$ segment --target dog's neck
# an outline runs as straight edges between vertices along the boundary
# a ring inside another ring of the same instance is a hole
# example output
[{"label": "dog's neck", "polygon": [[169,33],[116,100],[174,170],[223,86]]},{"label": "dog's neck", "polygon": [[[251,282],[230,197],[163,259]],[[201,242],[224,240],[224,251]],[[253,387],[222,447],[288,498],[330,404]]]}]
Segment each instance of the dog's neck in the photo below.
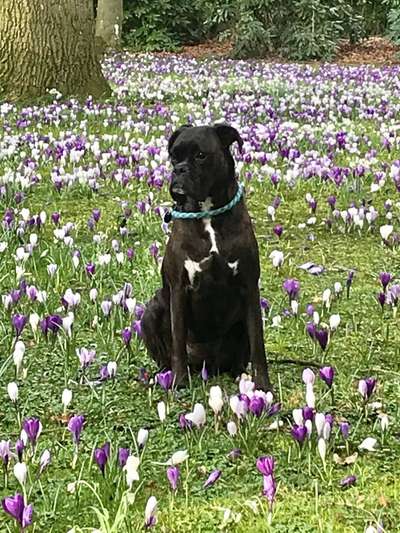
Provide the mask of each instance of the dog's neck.
[{"label": "dog's neck", "polygon": [[210,191],[210,195],[205,202],[201,202],[200,205],[201,210],[206,210],[217,209],[222,207],[229,203],[235,195],[238,189],[238,185],[235,179],[225,184],[215,187]]},{"label": "dog's neck", "polygon": [[184,204],[176,205],[175,208],[177,211],[188,212],[194,212],[214,210],[224,206],[232,200],[237,192],[238,186],[236,179],[233,179],[227,183],[220,184],[211,189],[209,196],[203,201],[199,201],[192,198],[186,198]]}]

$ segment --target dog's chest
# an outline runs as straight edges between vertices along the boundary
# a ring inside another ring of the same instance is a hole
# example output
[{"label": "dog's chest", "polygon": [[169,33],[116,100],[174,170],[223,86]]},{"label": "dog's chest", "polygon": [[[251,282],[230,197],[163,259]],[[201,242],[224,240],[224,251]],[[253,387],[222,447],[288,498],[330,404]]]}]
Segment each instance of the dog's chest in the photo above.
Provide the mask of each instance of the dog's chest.
[{"label": "dog's chest", "polygon": [[188,256],[183,263],[188,276],[190,287],[198,289],[207,285],[211,286],[217,284],[219,285],[227,283],[239,274],[239,260],[228,256],[232,255],[230,248],[226,246],[223,235],[219,234],[214,227],[210,218],[204,218],[202,221],[204,232],[206,236],[206,242],[203,251],[204,255],[199,261],[198,254],[196,258]]}]

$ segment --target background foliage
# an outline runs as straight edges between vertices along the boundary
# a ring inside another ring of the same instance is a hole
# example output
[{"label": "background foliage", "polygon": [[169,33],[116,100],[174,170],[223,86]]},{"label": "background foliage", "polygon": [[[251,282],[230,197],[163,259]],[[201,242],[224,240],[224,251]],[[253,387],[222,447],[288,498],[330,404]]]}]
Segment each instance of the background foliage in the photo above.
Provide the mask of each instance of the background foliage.
[{"label": "background foliage", "polygon": [[365,37],[387,34],[396,42],[400,40],[400,0],[304,0],[203,0],[143,0],[139,3],[132,0],[125,0],[125,43],[136,50],[152,51],[175,50],[184,44],[197,43],[210,38],[231,39],[233,46],[233,55],[238,58],[259,57],[269,52],[274,52],[291,59],[309,59],[316,58],[329,59],[334,53],[340,39],[349,39],[354,43]]}]

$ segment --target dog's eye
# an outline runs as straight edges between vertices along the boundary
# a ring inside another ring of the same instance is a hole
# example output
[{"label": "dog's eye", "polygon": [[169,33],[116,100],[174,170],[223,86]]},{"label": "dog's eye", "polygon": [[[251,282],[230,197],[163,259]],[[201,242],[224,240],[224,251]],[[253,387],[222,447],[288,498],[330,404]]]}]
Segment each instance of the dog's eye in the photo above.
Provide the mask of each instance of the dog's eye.
[{"label": "dog's eye", "polygon": [[200,152],[196,155],[196,159],[198,159],[202,160],[206,158],[206,154],[204,152]]}]

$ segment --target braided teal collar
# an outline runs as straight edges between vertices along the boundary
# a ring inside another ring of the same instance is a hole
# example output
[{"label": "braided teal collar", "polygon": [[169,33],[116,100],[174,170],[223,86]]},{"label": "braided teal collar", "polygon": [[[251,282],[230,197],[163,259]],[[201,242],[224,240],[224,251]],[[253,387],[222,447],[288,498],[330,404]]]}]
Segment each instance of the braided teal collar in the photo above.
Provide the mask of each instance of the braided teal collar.
[{"label": "braided teal collar", "polygon": [[213,210],[207,210],[196,212],[185,212],[173,210],[165,215],[165,219],[164,217],[165,222],[169,222],[172,219],[194,219],[211,218],[231,210],[234,206],[238,204],[242,197],[244,191],[244,187],[242,183],[239,183],[237,192],[230,202],[224,206]]}]

